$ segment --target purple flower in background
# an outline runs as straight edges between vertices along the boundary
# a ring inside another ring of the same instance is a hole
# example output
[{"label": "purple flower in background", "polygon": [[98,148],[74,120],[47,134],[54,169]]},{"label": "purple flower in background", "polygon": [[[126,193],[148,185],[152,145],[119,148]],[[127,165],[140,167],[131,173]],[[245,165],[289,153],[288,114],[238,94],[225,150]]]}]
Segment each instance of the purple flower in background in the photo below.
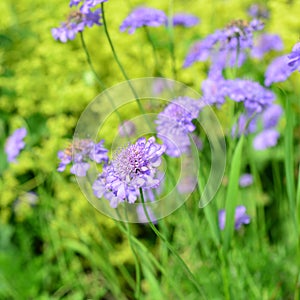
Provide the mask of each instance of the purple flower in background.
[{"label": "purple flower in background", "polygon": [[249,7],[248,12],[248,13],[251,17],[256,18],[261,18],[268,19],[269,17],[269,12],[267,8],[262,5],[258,4],[253,4]]},{"label": "purple flower in background", "polygon": [[288,56],[288,60],[289,58],[288,64],[292,71],[298,70],[300,73],[300,42],[298,43],[296,43],[293,48],[291,53]]},{"label": "purple flower in background", "polygon": [[212,75],[202,82],[201,90],[202,88],[203,98],[204,98],[206,103],[211,104],[215,104],[218,106],[220,106],[225,102],[226,90],[224,89],[226,81],[222,76],[216,76]]},{"label": "purple flower in background", "polygon": [[165,151],[165,147],[156,143],[154,137],[150,137],[147,142],[145,138],[138,139],[137,142],[119,150],[115,154],[112,161],[107,165],[103,167],[103,171],[96,180],[93,185],[93,189],[95,196],[99,198],[103,197],[107,198],[110,202],[111,207],[117,207],[118,204],[122,202],[134,203],[139,195],[139,188],[148,189],[157,187],[160,182],[156,177],[157,169],[161,163],[161,156]]},{"label": "purple flower in background", "polygon": [[288,62],[288,57],[289,56],[285,55],[276,58],[271,62],[267,69],[265,73],[265,80],[264,82],[266,86],[270,86],[272,83],[277,82],[282,82],[286,80],[292,73],[293,72],[292,68],[289,67]]},{"label": "purple flower in background", "polygon": [[211,70],[215,70],[219,69],[219,71],[221,71],[227,67],[232,67],[230,68],[237,67],[241,67],[245,61],[246,59],[246,54],[243,48],[239,51],[234,50],[236,49],[225,49],[223,50],[218,51],[220,52],[212,53],[211,55],[211,59],[212,63]]},{"label": "purple flower in background", "polygon": [[283,48],[283,44],[281,39],[279,35],[274,34],[270,34],[264,33],[266,34],[263,34],[255,41],[254,46],[252,49],[251,54],[253,57],[261,59],[266,53],[272,50],[281,51]]},{"label": "purple flower in background", "polygon": [[[236,230],[240,229],[240,227],[244,224],[249,224],[250,222],[250,216],[246,214],[246,207],[244,206],[237,206],[235,210],[235,224],[234,226]],[[225,210],[220,210],[219,213],[218,217],[219,221],[219,228],[222,230],[224,230],[226,221],[226,214]]]},{"label": "purple flower in background", "polygon": [[178,13],[174,15],[172,20],[173,24],[173,26],[178,26],[191,27],[197,25],[199,22],[200,21],[199,18],[191,14],[185,13]]},{"label": "purple flower in background", "polygon": [[134,123],[130,121],[126,120],[128,121],[124,121],[119,127],[118,129],[120,137],[132,136],[134,135],[136,131],[136,127]]},{"label": "purple flower in background", "polygon": [[[221,30],[217,30],[202,40],[195,43],[191,48],[186,58],[183,66],[187,67],[198,61],[205,61],[213,55],[218,55],[219,52],[224,51],[223,56],[227,57],[227,59],[235,66],[236,56],[233,52],[241,52],[241,50],[251,48],[253,45],[253,32],[263,29],[263,23],[258,20],[253,20],[249,23],[242,20],[236,20],[228,24],[225,28]],[[239,59],[243,60],[243,55]]]},{"label": "purple flower in background", "polygon": [[253,176],[251,174],[247,173],[243,174],[242,174],[239,179],[239,186],[242,187],[247,187],[253,184]]},{"label": "purple flower in background", "polygon": [[15,162],[17,157],[22,149],[25,147],[25,142],[22,140],[26,137],[27,133],[27,130],[24,128],[20,128],[16,130],[15,130],[12,135],[7,138],[5,145],[5,151],[7,155],[7,158],[8,162]]},{"label": "purple flower in background", "polygon": [[70,3],[70,7],[74,6],[78,6],[82,1],[82,6],[80,8],[80,13],[81,11],[84,15],[85,14],[89,13],[90,9],[94,8],[98,5],[102,3],[109,1],[107,0],[71,0]]},{"label": "purple flower in background", "polygon": [[237,102],[243,102],[248,116],[252,116],[253,114],[262,112],[264,108],[272,104],[275,99],[275,95],[272,91],[268,90],[256,82],[248,80],[237,79],[233,80],[227,80],[226,87],[226,95],[233,100]]},{"label": "purple flower in background", "polygon": [[262,116],[262,120],[264,129],[269,129],[276,126],[283,112],[283,110],[281,106],[276,104],[272,104],[263,111]]},{"label": "purple flower in background", "polygon": [[77,139],[67,148],[63,151],[58,151],[58,158],[60,159],[60,163],[57,171],[62,172],[64,171],[67,165],[73,162],[73,166],[71,167],[70,172],[80,177],[86,176],[86,174],[90,166],[89,161],[91,160],[97,163],[102,163],[106,164],[108,162],[108,158],[107,154],[108,150],[104,148],[103,144],[104,142],[103,140],[96,144],[92,141],[88,139]]},{"label": "purple flower in background", "polygon": [[268,129],[264,130],[260,133],[254,138],[253,143],[254,149],[259,150],[264,150],[268,148],[272,147],[276,145],[279,137],[279,135],[278,131],[272,128],[270,129]]},{"label": "purple flower in background", "polygon": [[157,136],[163,141],[166,148],[166,154],[173,157],[177,157],[184,153],[189,151],[190,147],[190,142],[188,134],[194,131],[195,127],[192,122],[192,120],[197,118],[202,104],[200,101],[197,101],[188,97],[178,97],[171,102],[162,112],[158,114],[157,120],[154,122],[158,125],[157,128]]},{"label": "purple flower in background", "polygon": [[157,9],[146,7],[137,7],[139,8],[134,9],[123,22],[120,27],[120,31],[123,32],[128,28],[128,33],[130,34],[134,33],[136,29],[143,26],[156,27],[166,24],[167,20],[167,17],[163,11]]},{"label": "purple flower in background", "polygon": [[188,67],[192,65],[194,63],[198,61],[206,61],[210,56],[214,45],[218,42],[219,32],[216,32],[212,34],[207,36],[207,37],[200,41],[198,41],[192,45],[185,59],[185,61],[183,67]]},{"label": "purple flower in background", "polygon": [[51,32],[55,40],[58,40],[64,43],[75,38],[77,33],[83,31],[85,27],[91,27],[94,25],[102,25],[100,22],[102,12],[101,9],[96,9],[94,12],[89,9],[84,12],[79,11],[75,11],[71,12],[66,22],[62,22],[60,27],[56,28],[52,28]]}]

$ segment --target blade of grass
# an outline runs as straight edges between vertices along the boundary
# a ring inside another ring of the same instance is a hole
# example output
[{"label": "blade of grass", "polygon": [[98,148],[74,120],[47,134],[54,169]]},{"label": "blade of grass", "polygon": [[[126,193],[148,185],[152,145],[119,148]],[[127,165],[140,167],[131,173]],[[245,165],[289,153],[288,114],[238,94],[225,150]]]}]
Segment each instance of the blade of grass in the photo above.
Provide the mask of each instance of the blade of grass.
[{"label": "blade of grass", "polygon": [[226,197],[225,209],[226,211],[226,219],[224,233],[224,249],[226,253],[229,249],[231,240],[233,235],[235,218],[235,209],[237,204],[237,200],[239,182],[239,178],[241,165],[243,145],[244,140],[244,136],[241,137],[234,152],[233,157],[231,162],[231,166],[229,178],[229,182]]}]

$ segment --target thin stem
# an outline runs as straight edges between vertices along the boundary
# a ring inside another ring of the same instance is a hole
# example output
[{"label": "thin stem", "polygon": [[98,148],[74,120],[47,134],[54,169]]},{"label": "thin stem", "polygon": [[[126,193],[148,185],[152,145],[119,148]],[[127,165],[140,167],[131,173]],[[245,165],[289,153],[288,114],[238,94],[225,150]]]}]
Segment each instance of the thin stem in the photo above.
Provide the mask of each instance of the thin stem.
[{"label": "thin stem", "polygon": [[120,61],[116,52],[109,33],[108,30],[105,16],[104,3],[101,3],[102,14],[102,18],[104,30],[115,60],[118,65],[121,72],[128,84],[137,102],[138,106],[144,117],[146,121],[150,128],[151,130],[152,128],[152,126],[148,119],[146,115],[146,113],[142,105],[137,93],[132,85],[128,76],[123,66]]},{"label": "thin stem", "polygon": [[167,240],[157,229],[154,225],[149,215],[146,207],[144,198],[142,188],[140,188],[140,195],[145,215],[151,228],[157,236],[159,238],[165,243],[167,247],[170,251],[178,260],[185,271],[186,271],[190,278],[192,282],[200,294],[205,298],[206,298],[200,286],[192,272],[191,272],[189,268],[184,261],[173,247]]},{"label": "thin stem", "polygon": [[[133,254],[135,263],[136,279],[135,294],[134,294],[136,299],[140,299],[141,291],[141,273],[140,266],[137,254],[132,244],[131,236],[131,232],[129,223],[126,223],[127,234],[130,247]],[[125,210],[126,219],[128,220],[128,216],[126,206],[125,207],[124,206]]]},{"label": "thin stem", "polygon": [[176,62],[175,50],[174,41],[174,34],[173,19],[172,21],[173,16],[173,12],[174,0],[170,0],[169,5],[169,14],[167,30],[169,37],[169,49],[171,57],[172,66],[172,70],[173,76],[175,80],[177,79]]},{"label": "thin stem", "polygon": [[91,60],[91,58],[88,50],[84,39],[83,33],[81,30],[80,35],[82,46],[86,55],[87,61],[97,81],[102,89],[105,90],[106,88],[105,84],[102,81],[100,77],[95,70],[95,69]]},{"label": "thin stem", "polygon": [[154,56],[155,70],[155,75],[157,74],[158,76],[163,77],[161,71],[160,73],[159,66],[158,57],[155,44],[151,35],[147,27],[145,26],[144,25],[144,30],[146,34],[148,40],[152,48],[153,58]]},{"label": "thin stem", "polygon": [[[84,39],[83,32],[80,32],[80,35],[82,46],[86,55],[87,61],[91,70],[95,77],[102,90],[107,90],[104,92],[113,108],[115,113],[116,113],[120,123],[121,125],[124,121],[121,116],[116,106],[112,97],[110,97],[110,96],[105,85],[98,74],[97,73],[92,62],[91,57],[90,55]],[[126,130],[125,129],[125,134],[127,139],[129,140],[129,136]]]},{"label": "thin stem", "polygon": [[[176,294],[179,298],[180,299],[185,299],[185,298],[181,293],[181,292],[176,289],[177,285],[177,283],[172,281],[174,280],[167,274],[165,269],[163,267],[144,244],[140,241],[133,235],[131,235],[130,238],[135,245],[139,247],[140,250],[148,256],[150,260],[153,264],[166,278],[170,285],[173,289]],[[125,228],[120,222],[115,220],[115,223],[120,230],[125,234],[127,234],[127,230]]]}]

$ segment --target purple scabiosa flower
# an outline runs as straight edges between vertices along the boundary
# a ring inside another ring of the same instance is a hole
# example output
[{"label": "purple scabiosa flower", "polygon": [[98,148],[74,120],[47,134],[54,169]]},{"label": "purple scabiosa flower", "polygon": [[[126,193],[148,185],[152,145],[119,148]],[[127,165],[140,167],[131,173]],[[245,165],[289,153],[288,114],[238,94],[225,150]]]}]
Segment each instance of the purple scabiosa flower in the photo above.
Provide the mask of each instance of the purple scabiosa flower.
[{"label": "purple scabiosa flower", "polygon": [[173,90],[174,88],[174,82],[172,81],[167,81],[166,79],[162,78],[155,78],[153,82],[152,89],[152,93],[156,96],[161,95],[162,93],[166,91],[169,92]]},{"label": "purple scabiosa flower", "polygon": [[191,27],[197,25],[199,22],[200,21],[199,18],[191,14],[185,13],[178,13],[174,15],[172,19],[173,26],[178,26]]},{"label": "purple scabiosa flower", "polygon": [[269,17],[269,13],[268,9],[264,6],[260,4],[253,4],[249,7],[248,12],[248,13],[251,17],[259,19],[261,18],[266,19],[270,18]]},{"label": "purple scabiosa flower", "polygon": [[53,36],[55,40],[58,40],[64,43],[75,38],[77,33],[83,31],[85,27],[91,27],[94,25],[103,25],[100,23],[101,15],[101,9],[96,9],[94,12],[89,9],[84,13],[80,11],[75,11],[71,12],[66,22],[61,22],[61,27],[55,28],[51,30]]},{"label": "purple scabiosa flower", "polygon": [[283,48],[283,43],[279,35],[273,34],[269,34],[265,33],[258,37],[258,39],[254,42],[254,46],[252,49],[251,53],[252,57],[260,59],[268,52],[272,50],[281,51]]},{"label": "purple scabiosa flower", "polygon": [[220,106],[225,102],[225,96],[226,96],[224,87],[225,87],[226,80],[221,76],[210,76],[202,82],[202,86],[201,87],[203,95],[203,97],[205,100],[205,102],[212,105],[213,104]]},{"label": "purple scabiosa flower", "polygon": [[80,12],[82,12],[83,14],[87,14],[91,11],[89,10],[92,9],[96,7],[96,6],[100,4],[109,1],[107,0],[71,0],[70,3],[70,7],[74,6],[78,6],[80,3],[82,4],[80,8]]},{"label": "purple scabiosa flower", "polygon": [[[240,227],[244,224],[249,224],[250,222],[250,216],[246,214],[246,207],[244,206],[237,206],[235,210],[235,224],[234,226],[236,230],[240,229]],[[226,214],[225,210],[220,210],[219,213],[218,217],[219,221],[219,228],[222,230],[224,230],[226,221]]]},{"label": "purple scabiosa flower", "polygon": [[147,189],[152,188],[156,188],[160,182],[156,177],[157,169],[161,163],[161,157],[165,150],[165,146],[157,144],[154,137],[150,137],[147,142],[145,138],[138,139],[136,143],[121,149],[115,153],[111,162],[107,165],[103,167],[103,170],[94,183],[92,188],[96,197],[99,198],[103,197],[107,198],[110,202],[111,207],[115,208],[122,202],[134,203],[139,195],[139,188]]},{"label": "purple scabiosa flower", "polygon": [[157,120],[154,122],[158,125],[157,128],[157,135],[163,142],[166,147],[166,154],[173,157],[177,157],[184,153],[189,151],[190,147],[190,142],[188,134],[194,131],[195,127],[192,120],[197,118],[201,107],[201,102],[195,100],[188,97],[178,97],[171,102],[162,112],[158,114]]},{"label": "purple scabiosa flower", "polygon": [[243,102],[248,116],[252,116],[253,114],[262,112],[264,108],[270,105],[275,99],[275,95],[272,91],[268,90],[256,82],[248,80],[237,79],[233,80],[226,80],[226,95],[233,100],[237,102]]},{"label": "purple scabiosa flower", "polygon": [[292,68],[289,67],[288,62],[288,57],[289,56],[286,55],[275,58],[269,65],[265,73],[265,79],[264,84],[269,87],[272,83],[277,82],[282,82],[286,80],[292,73],[293,72]]},{"label": "purple scabiosa flower", "polygon": [[102,163],[106,164],[108,162],[108,158],[107,154],[108,150],[103,147],[103,140],[96,144],[92,141],[88,139],[78,139],[73,142],[70,146],[63,151],[58,151],[58,158],[60,159],[60,163],[57,171],[62,172],[64,171],[67,165],[73,162],[73,166],[71,167],[70,172],[80,177],[86,176],[86,174],[90,166],[89,161],[91,160],[97,163]]},{"label": "purple scabiosa flower", "polygon": [[118,129],[120,137],[132,136],[134,135],[136,131],[136,127],[134,123],[130,121],[126,120],[128,121],[124,121],[119,127]]},{"label": "purple scabiosa flower", "polygon": [[166,24],[167,20],[167,17],[163,11],[157,9],[146,7],[138,7],[133,10],[123,22],[120,27],[120,31],[123,32],[128,28],[128,33],[130,34],[134,33],[136,29],[143,26],[156,27]]},{"label": "purple scabiosa flower", "polygon": [[288,56],[288,60],[289,58],[288,64],[292,71],[298,70],[300,73],[300,42],[299,42],[294,45],[294,46],[291,53]]},{"label": "purple scabiosa flower", "polygon": [[247,57],[245,52],[243,48],[239,51],[234,50],[236,49],[224,49],[217,52],[211,54],[211,58],[212,64],[210,71],[210,73],[215,70],[220,72],[224,69],[228,67],[241,67],[245,61]]},{"label": "purple scabiosa flower", "polygon": [[212,50],[214,46],[217,42],[221,33],[220,31],[216,31],[216,32],[212,34],[207,36],[207,37],[200,41],[198,41],[192,45],[185,59],[185,61],[183,65],[185,68],[190,66],[196,62],[199,61],[205,61],[210,57]]},{"label": "purple scabiosa flower", "polygon": [[[198,61],[205,61],[213,55],[217,55],[221,51],[225,51],[221,56],[225,57],[235,66],[236,56],[233,52],[238,52],[242,53],[241,50],[251,48],[253,45],[253,32],[259,30],[263,28],[262,22],[258,20],[254,20],[249,23],[242,20],[236,20],[228,24],[224,29],[215,31],[214,33],[209,35],[202,40],[195,43],[191,48],[186,58],[183,66],[187,67]],[[243,60],[243,55],[239,59]]]},{"label": "purple scabiosa flower", "polygon": [[16,130],[15,130],[12,135],[7,138],[5,145],[5,151],[7,155],[7,158],[8,162],[16,162],[16,159],[20,152],[25,146],[25,144],[23,140],[26,136],[27,134],[27,130],[24,128],[20,128]]},{"label": "purple scabiosa flower", "polygon": [[281,106],[276,104],[272,104],[263,111],[262,116],[262,120],[264,129],[269,129],[276,126],[277,125],[280,118],[283,113],[283,110]]},{"label": "purple scabiosa flower", "polygon": [[242,174],[239,179],[239,186],[242,187],[247,187],[253,184],[253,176],[251,174],[247,173],[243,174]]},{"label": "purple scabiosa flower", "polygon": [[259,150],[264,150],[271,147],[275,146],[277,144],[279,136],[280,136],[278,131],[272,128],[264,130],[255,137],[253,141],[253,145],[254,149]]}]

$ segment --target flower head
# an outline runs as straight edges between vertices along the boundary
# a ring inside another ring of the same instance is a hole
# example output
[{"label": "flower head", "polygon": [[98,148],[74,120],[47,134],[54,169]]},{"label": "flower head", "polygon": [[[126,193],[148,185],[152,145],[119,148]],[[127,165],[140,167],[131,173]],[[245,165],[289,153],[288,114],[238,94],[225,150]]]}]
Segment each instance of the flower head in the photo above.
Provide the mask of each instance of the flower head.
[{"label": "flower head", "polygon": [[57,170],[60,172],[64,171],[67,165],[73,161],[73,165],[70,170],[71,173],[81,177],[85,176],[90,166],[89,161],[91,160],[97,163],[102,163],[106,164],[108,162],[108,158],[107,154],[108,150],[103,147],[103,140],[96,144],[92,141],[88,139],[77,139],[67,148],[63,151],[58,151],[58,157],[61,161]]},{"label": "flower head", "polygon": [[[246,207],[244,206],[237,206],[235,210],[235,224],[234,226],[236,230],[240,229],[240,227],[244,224],[249,224],[250,222],[250,216],[246,214]],[[225,210],[220,210],[219,213],[219,228],[222,230],[224,230],[226,221],[226,214]]]},{"label": "flower head", "polygon": [[260,133],[254,138],[253,143],[254,149],[259,150],[264,150],[268,148],[272,147],[276,145],[279,137],[279,133],[276,129],[272,128],[270,129],[268,129],[264,130]]},{"label": "flower head", "polygon": [[298,43],[296,43],[293,48],[291,53],[288,56],[288,60],[289,58],[288,64],[291,68],[292,71],[298,70],[300,73],[300,42]]},{"label": "flower head", "polygon": [[[224,51],[222,55],[227,57],[231,57],[230,62],[234,57],[235,59],[237,54],[233,54],[233,52],[240,52],[245,49],[251,48],[253,45],[253,32],[260,30],[264,27],[263,26],[262,22],[258,20],[253,20],[249,23],[245,21],[241,20],[236,20],[229,23],[224,29],[218,30],[208,36],[202,40],[195,43],[191,48],[186,58],[183,66],[187,67],[191,65],[197,61],[205,61],[213,55],[218,55],[219,52]],[[238,59],[244,59],[242,57]]]},{"label": "flower head", "polygon": [[143,26],[156,27],[166,24],[167,20],[167,17],[163,11],[157,9],[146,7],[137,7],[139,8],[134,9],[123,22],[120,27],[120,31],[123,32],[128,28],[128,33],[130,34],[134,33],[136,29]]},{"label": "flower head", "polygon": [[173,157],[177,157],[184,153],[189,151],[190,146],[190,142],[188,134],[194,131],[195,127],[192,120],[197,118],[201,107],[201,102],[195,100],[188,97],[180,97],[173,100],[158,116],[156,121],[158,137],[163,141],[166,148],[166,153]]},{"label": "flower head", "polygon": [[226,92],[225,88],[226,80],[221,76],[215,76],[211,75],[206,79],[202,82],[202,86],[201,86],[204,99],[209,104],[215,104],[218,106],[222,105],[225,101]]},{"label": "flower head", "polygon": [[27,134],[27,130],[24,128],[20,128],[16,130],[15,130],[13,134],[7,138],[5,145],[5,151],[7,155],[7,158],[8,162],[15,162],[17,157],[22,149],[25,147],[25,144],[23,140]]},{"label": "flower head", "polygon": [[279,35],[273,34],[266,34],[266,33],[259,36],[259,37],[255,42],[254,46],[252,49],[251,54],[253,57],[261,59],[266,53],[272,50],[281,51],[283,48],[283,44],[281,39]]},{"label": "flower head", "polygon": [[233,80],[226,80],[226,93],[228,97],[237,102],[243,102],[247,113],[250,116],[254,114],[254,113],[258,113],[262,112],[264,108],[271,104],[275,100],[275,96],[273,92],[265,88],[258,83],[253,81],[240,79]]},{"label": "flower head", "polygon": [[242,187],[247,187],[253,184],[253,176],[251,174],[247,173],[243,174],[242,174],[239,179],[239,186]]},{"label": "flower head", "polygon": [[248,14],[254,18],[256,18],[261,19],[259,18],[268,19],[269,17],[269,13],[268,9],[264,6],[259,4],[253,4],[249,7],[248,12]]},{"label": "flower head", "polygon": [[272,83],[277,82],[282,82],[286,80],[292,73],[293,72],[292,68],[289,67],[288,62],[288,55],[283,55],[285,56],[281,56],[274,59],[267,68],[266,72],[265,73],[265,80],[264,82],[266,86],[270,86]]},{"label": "flower head", "polygon": [[159,185],[159,181],[156,177],[156,172],[158,167],[161,163],[161,156],[165,151],[165,147],[156,143],[154,137],[150,137],[147,142],[145,138],[138,139],[136,143],[121,149],[114,154],[113,158],[108,165],[104,166],[103,171],[96,180],[93,185],[93,190],[96,197],[100,198],[105,197],[109,200],[112,207],[116,207],[121,202],[134,203],[139,195],[139,188],[147,189],[151,188],[155,188]]},{"label": "flower head", "polygon": [[119,126],[118,130],[121,137],[132,136],[134,135],[136,131],[136,127],[134,123],[130,121],[125,121]]},{"label": "flower head", "polygon": [[100,22],[102,12],[101,9],[96,9],[95,11],[91,11],[89,7],[83,12],[79,10],[71,12],[66,21],[61,23],[61,27],[55,28],[51,30],[53,36],[55,40],[58,40],[64,43],[75,38],[77,33],[83,31],[85,27],[91,27],[94,25],[102,25]]},{"label": "flower head", "polygon": [[191,14],[183,13],[178,13],[174,15],[172,19],[173,26],[178,26],[191,27],[197,25],[199,22],[200,21],[199,18]]},{"label": "flower head", "polygon": [[91,9],[95,8],[98,5],[104,2],[106,2],[109,0],[71,0],[70,3],[70,7],[74,6],[78,6],[80,3],[82,4],[80,8],[80,10],[83,14],[87,14],[90,10]]},{"label": "flower head", "polygon": [[265,109],[262,114],[262,120],[264,129],[269,129],[274,127],[277,125],[280,118],[283,113],[283,110],[281,106],[276,104],[272,104]]}]

